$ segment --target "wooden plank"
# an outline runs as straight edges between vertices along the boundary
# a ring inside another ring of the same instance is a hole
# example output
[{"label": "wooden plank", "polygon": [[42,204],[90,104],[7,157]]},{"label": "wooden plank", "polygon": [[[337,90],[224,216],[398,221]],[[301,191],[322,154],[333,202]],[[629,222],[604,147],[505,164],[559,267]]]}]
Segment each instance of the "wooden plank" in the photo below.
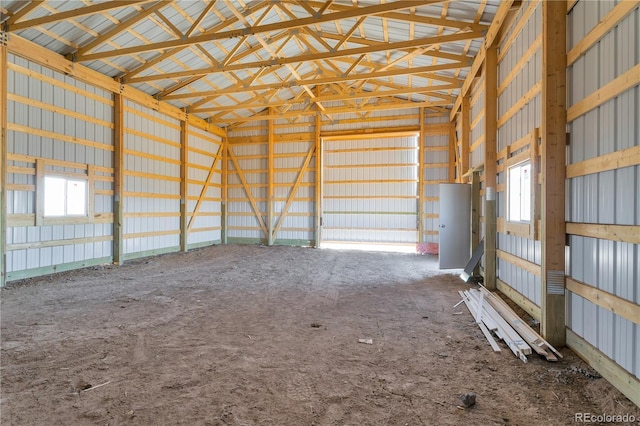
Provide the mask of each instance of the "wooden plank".
[{"label": "wooden plank", "polygon": [[485,269],[484,281],[486,288],[493,291],[496,287],[496,256],[497,230],[496,226],[497,214],[496,200],[497,172],[497,77],[497,48],[494,46],[486,49],[483,73],[485,77],[485,118],[484,169],[485,203],[484,210],[485,232],[484,238],[485,250]]},{"label": "wooden plank", "polygon": [[[487,33],[483,44],[480,50],[476,56],[464,82],[457,98],[450,113],[450,119],[452,122],[461,105],[463,97],[467,95],[474,79],[480,70],[485,60],[487,49],[492,47],[504,22],[509,13],[514,2],[513,0],[507,0],[501,2]],[[497,56],[496,58],[496,68],[497,66]]]},{"label": "wooden plank", "polygon": [[39,136],[56,140],[68,142],[89,147],[96,148],[108,151],[113,151],[113,146],[92,141],[87,139],[79,138],[58,133],[29,127],[12,123],[7,123],[7,129],[9,130],[31,135]]},{"label": "wooden plank", "polygon": [[[480,321],[476,321],[481,330],[483,334],[490,344],[494,352],[501,352],[501,349],[485,325]],[[476,319],[478,315],[474,310],[472,306],[471,302],[467,295],[462,291],[458,291],[458,292],[471,314]]]},{"label": "wooden plank", "polygon": [[[418,210],[418,243],[422,243],[424,239],[424,196],[425,190],[424,179],[426,155],[423,149],[426,144],[426,136],[425,131],[426,125],[425,109],[421,107],[419,111],[420,131],[418,142],[419,140],[418,161],[418,183],[417,188]],[[447,126],[447,133],[449,129],[449,126]]]},{"label": "wooden plank", "polygon": [[542,84],[540,81],[536,83],[517,101],[497,120],[497,126],[501,127],[505,124],[519,111],[526,105],[534,99],[540,92],[542,88]]},{"label": "wooden plank", "polygon": [[228,219],[227,205],[228,197],[228,165],[229,167],[228,159],[229,141],[228,137],[224,137],[221,146],[223,156],[222,169],[222,181],[221,204],[221,236],[222,244],[227,244],[228,240],[228,231],[227,233],[228,225],[227,221]]},{"label": "wooden plank", "polygon": [[500,43],[500,52],[498,58],[498,62],[500,63],[524,27],[531,17],[539,3],[539,0],[527,1],[527,8],[522,15],[518,21],[514,21],[515,25],[509,33],[509,37]]},{"label": "wooden plank", "polygon": [[[180,250],[185,253],[188,249],[188,242],[189,226],[187,210],[188,210],[188,203],[186,198],[188,195],[188,181],[189,145],[189,136],[188,123],[185,121],[181,121],[180,136],[180,221]],[[192,222],[195,216],[192,216],[191,220]],[[208,186],[203,185],[203,189]]]},{"label": "wooden plank", "polygon": [[566,223],[566,233],[570,235],[577,235],[592,238],[623,242],[633,244],[640,244],[640,226],[628,225],[592,224],[594,223]]},{"label": "wooden plank", "polygon": [[592,30],[585,36],[568,52],[566,61],[568,66],[573,64],[616,26],[628,15],[640,5],[640,1],[630,0],[626,0],[620,2],[608,12]]},{"label": "wooden plank", "polygon": [[175,230],[171,230],[155,231],[125,234],[124,237],[126,239],[143,238],[163,236],[170,235],[178,235],[180,232],[179,228]]},{"label": "wooden plank", "polygon": [[567,328],[566,333],[567,345],[579,356],[583,359],[618,389],[634,403],[640,407],[640,380],[627,371],[622,367],[573,331]]},{"label": "wooden plank", "polygon": [[640,64],[638,64],[610,82],[600,88],[567,109],[566,116],[567,121],[570,122],[614,98],[640,84]]},{"label": "wooden plank", "polygon": [[539,306],[538,306],[525,296],[520,293],[503,281],[497,278],[497,289],[504,294],[511,300],[519,306],[530,315],[537,320],[540,321],[541,315],[541,310]]},{"label": "wooden plank", "polygon": [[[540,221],[540,214],[542,202],[541,199],[541,186],[537,179],[533,178],[531,181],[531,194],[533,198],[531,201],[531,211],[530,216],[531,220],[529,238],[535,241],[540,239],[539,227]],[[530,152],[531,170],[532,176],[538,176],[541,168],[540,161],[540,149],[539,145],[540,133],[539,128],[535,128],[530,134],[529,151]]]},{"label": "wooden plank", "polygon": [[566,174],[568,179],[591,174],[600,173],[606,171],[619,169],[624,167],[628,167],[640,165],[640,146],[635,146],[630,148],[625,149],[583,161],[568,165],[566,169]]},{"label": "wooden plank", "polygon": [[114,214],[113,231],[113,263],[120,266],[124,261],[124,243],[123,239],[124,221],[123,213],[124,209],[124,164],[125,156],[124,149],[125,143],[124,128],[125,124],[124,115],[124,97],[119,94],[115,94],[114,99],[114,155],[113,159],[114,177],[114,185],[113,210]]},{"label": "wooden plank", "polygon": [[541,266],[522,258],[516,256],[512,254],[499,249],[495,251],[497,252],[497,257],[511,264],[532,274],[537,276],[541,276]]},{"label": "wooden plank", "polygon": [[7,251],[24,250],[30,249],[52,247],[83,244],[108,241],[111,241],[113,237],[108,235],[106,236],[99,236],[83,238],[56,240],[43,241],[26,243],[12,244],[7,245]]},{"label": "wooden plank", "polygon": [[567,115],[566,102],[566,6],[565,2],[542,1],[542,104],[541,127],[542,148],[541,153],[541,173],[543,178],[541,190],[541,228],[542,274],[541,335],[554,346],[565,346],[565,210],[566,132]]},{"label": "wooden plank", "polygon": [[56,13],[40,17],[25,21],[14,22],[9,26],[8,31],[13,32],[33,27],[76,18],[120,8],[133,6],[137,3],[142,3],[152,1],[150,0],[128,0],[126,1],[111,1],[106,3],[96,4]]},{"label": "wooden plank", "polygon": [[[267,146],[268,154],[268,175],[267,179],[268,183],[267,228],[267,237],[269,246],[273,245],[274,239],[274,199],[274,125],[274,121],[270,119],[267,123],[267,128],[268,142]],[[273,108],[268,108],[269,115],[273,114]]]},{"label": "wooden plank", "polygon": [[[541,44],[541,36],[539,36],[529,47],[526,52],[522,55],[516,64],[511,69],[505,78],[501,80],[498,89],[498,97],[502,94],[523,68],[528,64],[531,59],[540,48]],[[526,20],[523,22],[527,22]]]},{"label": "wooden plank", "polygon": [[113,128],[113,123],[81,113],[73,111],[53,105],[35,100],[14,94],[8,94],[7,96],[8,100],[14,101],[26,105],[32,106],[40,109],[75,118],[82,121],[96,124],[103,127]]},{"label": "wooden plank", "polygon": [[4,287],[6,283],[6,243],[7,213],[7,191],[6,186],[8,174],[7,172],[8,148],[7,113],[7,73],[8,75],[7,66],[8,62],[7,57],[7,48],[4,43],[0,43],[0,214],[0,288]]},{"label": "wooden plank", "polygon": [[584,283],[575,280],[570,277],[566,277],[566,288],[570,291],[609,311],[626,319],[636,324],[640,324],[640,305],[633,302]]},{"label": "wooden plank", "polygon": [[462,123],[461,132],[461,171],[460,182],[466,182],[467,178],[463,176],[469,170],[470,154],[470,135],[471,131],[470,122],[470,99],[469,95],[463,96],[461,107],[461,119]]},{"label": "wooden plank", "polygon": [[[448,182],[453,183],[456,179],[456,126],[454,121],[451,121],[449,128],[449,141],[447,149],[448,149]],[[441,148],[439,147],[434,147],[433,150],[437,150],[434,148]]]}]

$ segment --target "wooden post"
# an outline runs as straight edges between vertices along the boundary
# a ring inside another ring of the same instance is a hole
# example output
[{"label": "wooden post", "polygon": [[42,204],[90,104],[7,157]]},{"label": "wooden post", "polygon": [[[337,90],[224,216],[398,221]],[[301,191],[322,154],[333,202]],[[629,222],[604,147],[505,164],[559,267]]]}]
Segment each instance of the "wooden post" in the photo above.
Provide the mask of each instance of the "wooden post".
[{"label": "wooden post", "polygon": [[449,135],[449,141],[448,162],[449,166],[448,171],[448,180],[451,184],[456,181],[456,170],[457,166],[456,155],[457,146],[456,137],[456,122],[452,121],[450,124]]},{"label": "wooden post", "polygon": [[[188,199],[188,165],[188,121],[181,121],[180,142],[180,196],[180,250],[185,253],[188,249]],[[209,182],[205,182],[205,189]],[[196,220],[194,216],[192,220]]]},{"label": "wooden post", "polygon": [[[268,119],[268,198],[268,209],[267,218],[268,222],[267,226],[268,236],[268,245],[271,246],[274,242],[274,190],[274,119]],[[272,115],[272,108],[269,108],[269,115]]]},{"label": "wooden post", "polygon": [[0,287],[4,287],[6,283],[6,229],[7,223],[6,219],[7,213],[6,189],[7,177],[7,147],[8,143],[7,132],[7,81],[8,63],[7,59],[6,34],[0,31]]},{"label": "wooden post", "polygon": [[[471,253],[477,247],[480,241],[480,204],[481,200],[480,195],[480,172],[474,171],[471,176],[472,191],[471,210]],[[480,271],[479,263],[474,270],[474,275],[478,276]]]},{"label": "wooden post", "polygon": [[468,178],[461,177],[469,170],[470,156],[470,96],[468,94],[462,98],[461,109],[461,148],[461,159],[460,182],[466,182]]},{"label": "wooden post", "polygon": [[420,127],[418,146],[418,222],[418,243],[423,243],[424,241],[424,184],[424,167],[426,152],[424,148],[426,144],[425,125],[425,110],[422,106],[419,111]]},{"label": "wooden post", "polygon": [[566,4],[562,2],[542,2],[542,106],[541,135],[542,139],[541,154],[542,187],[541,226],[542,276],[541,334],[553,345],[558,346],[564,345],[566,340],[565,323],[565,227],[566,121]]},{"label": "wooden post", "polygon": [[228,176],[228,138],[226,135],[222,140],[222,162],[222,182],[221,205],[221,239],[222,244],[227,244],[227,220]]},{"label": "wooden post", "polygon": [[487,289],[496,290],[496,257],[497,223],[496,200],[497,166],[497,46],[487,47],[484,65],[485,85],[485,166],[484,170],[485,176],[485,206],[484,211],[485,227],[484,244],[485,268],[484,283]]},{"label": "wooden post", "polygon": [[123,176],[124,162],[124,98],[122,94],[116,93],[114,97],[114,175],[113,222],[113,262],[117,265],[122,265],[124,261],[123,231],[124,225],[123,210],[124,198],[124,180]]},{"label": "wooden post", "polygon": [[[316,182],[315,189],[315,247],[320,249],[322,238],[322,203],[323,193],[322,188],[323,164],[322,159],[323,155],[322,151],[321,130],[321,126],[322,122],[320,113],[318,112],[315,117],[315,124],[314,128],[315,138],[314,142],[316,147],[315,153],[316,157],[315,168],[315,178]],[[320,93],[316,87],[316,94]]]}]

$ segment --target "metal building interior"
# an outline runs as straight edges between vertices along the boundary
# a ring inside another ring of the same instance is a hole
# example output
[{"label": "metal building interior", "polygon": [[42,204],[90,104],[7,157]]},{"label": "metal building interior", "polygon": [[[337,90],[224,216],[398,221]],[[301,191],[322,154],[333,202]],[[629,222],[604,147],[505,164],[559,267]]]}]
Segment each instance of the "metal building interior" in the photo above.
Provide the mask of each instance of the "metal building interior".
[{"label": "metal building interior", "polygon": [[[104,264],[122,265],[134,259],[216,245],[245,244],[320,246],[327,243],[437,244],[439,240],[439,183],[467,183],[472,190],[471,245],[485,244],[481,270],[486,288],[501,292],[540,323],[540,333],[552,344],[570,348],[637,405],[640,400],[640,1],[387,0],[49,1],[1,0],[0,123],[2,129],[0,249],[1,283]],[[516,218],[509,195],[525,166],[532,176]],[[50,197],[46,186],[62,185],[62,192]],[[82,202],[71,203],[75,189]]]}]

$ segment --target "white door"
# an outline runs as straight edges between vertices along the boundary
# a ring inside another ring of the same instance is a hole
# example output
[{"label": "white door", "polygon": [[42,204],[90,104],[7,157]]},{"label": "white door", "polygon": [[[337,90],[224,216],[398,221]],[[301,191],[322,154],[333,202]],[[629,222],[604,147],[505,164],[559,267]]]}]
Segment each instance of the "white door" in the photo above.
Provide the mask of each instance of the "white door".
[{"label": "white door", "polygon": [[445,269],[464,268],[470,257],[471,215],[471,184],[440,184],[439,202],[440,206],[439,218],[440,222],[439,235],[439,269]]}]

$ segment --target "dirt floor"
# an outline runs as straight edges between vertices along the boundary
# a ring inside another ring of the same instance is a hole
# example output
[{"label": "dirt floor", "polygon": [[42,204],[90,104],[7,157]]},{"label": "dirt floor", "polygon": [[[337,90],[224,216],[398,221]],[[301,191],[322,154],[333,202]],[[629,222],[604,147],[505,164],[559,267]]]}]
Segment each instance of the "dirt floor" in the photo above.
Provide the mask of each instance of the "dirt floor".
[{"label": "dirt floor", "polygon": [[[640,418],[639,410],[570,351],[563,349],[564,359],[554,364],[532,355],[526,365],[505,349],[494,354],[464,306],[452,307],[460,299],[456,291],[470,287],[454,275],[439,273],[435,256],[233,245],[137,260],[120,267],[108,265],[15,283],[1,292],[1,425],[412,425],[571,424],[577,411],[598,414],[631,413]],[[476,392],[477,404],[469,409],[461,408],[460,393]],[[372,339],[373,344],[358,343],[358,339]]]}]

